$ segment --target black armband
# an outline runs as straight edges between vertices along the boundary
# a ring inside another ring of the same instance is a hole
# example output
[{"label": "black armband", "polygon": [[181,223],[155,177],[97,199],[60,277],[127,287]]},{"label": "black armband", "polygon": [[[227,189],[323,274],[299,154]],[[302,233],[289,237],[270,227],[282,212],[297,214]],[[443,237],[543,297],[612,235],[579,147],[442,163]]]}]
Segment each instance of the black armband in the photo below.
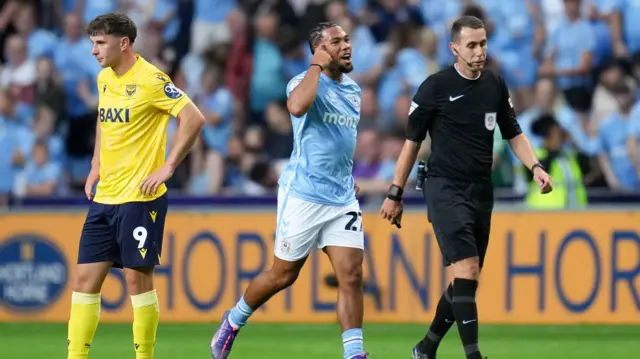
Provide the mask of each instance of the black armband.
[{"label": "black armband", "polygon": [[316,66],[320,68],[322,72],[324,70],[323,66],[319,64],[315,64],[313,63],[309,65],[309,67]]},{"label": "black armband", "polygon": [[387,196],[387,198],[392,200],[398,202],[402,201],[403,188],[400,187],[392,184],[389,189]]}]

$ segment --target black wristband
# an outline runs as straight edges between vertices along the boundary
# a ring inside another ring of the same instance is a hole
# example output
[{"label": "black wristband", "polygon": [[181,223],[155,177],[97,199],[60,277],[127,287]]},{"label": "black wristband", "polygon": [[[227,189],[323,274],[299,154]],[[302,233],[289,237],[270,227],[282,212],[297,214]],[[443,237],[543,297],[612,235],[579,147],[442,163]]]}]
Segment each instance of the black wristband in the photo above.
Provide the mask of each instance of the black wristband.
[{"label": "black wristband", "polygon": [[539,163],[534,164],[531,168],[530,170],[533,174],[533,171],[536,169],[534,168],[539,168],[543,170],[545,170],[541,163],[537,162]]},{"label": "black wristband", "polygon": [[314,66],[318,66],[321,70],[322,71],[324,70],[323,66],[319,64],[310,64],[309,67]]},{"label": "black wristband", "polygon": [[389,189],[387,196],[387,198],[397,202],[399,202],[402,200],[403,188],[400,187],[392,184]]}]

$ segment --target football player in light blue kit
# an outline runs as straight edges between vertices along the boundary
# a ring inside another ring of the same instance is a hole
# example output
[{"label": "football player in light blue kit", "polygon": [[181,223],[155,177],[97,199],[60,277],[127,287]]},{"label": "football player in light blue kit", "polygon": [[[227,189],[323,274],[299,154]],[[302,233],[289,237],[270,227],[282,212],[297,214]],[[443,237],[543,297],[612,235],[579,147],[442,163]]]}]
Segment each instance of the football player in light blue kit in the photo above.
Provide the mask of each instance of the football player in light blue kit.
[{"label": "football player in light blue kit", "polygon": [[279,181],[275,256],[272,268],[254,279],[236,306],[224,314],[222,321],[211,342],[211,351],[214,359],[227,359],[241,327],[245,325],[252,313],[277,293],[293,284],[312,249],[318,246],[328,255],[338,279],[338,317],[343,333],[344,359],[367,359],[363,346],[362,322],[363,318],[362,270],[364,239],[362,228],[362,216],[356,196],[356,188],[352,174],[353,161],[360,115],[360,102],[361,88],[345,74],[353,70],[349,37],[340,27],[332,23],[321,23],[311,31],[309,43],[314,56],[307,71],[293,78],[286,89],[294,134],[294,147],[290,160]]}]

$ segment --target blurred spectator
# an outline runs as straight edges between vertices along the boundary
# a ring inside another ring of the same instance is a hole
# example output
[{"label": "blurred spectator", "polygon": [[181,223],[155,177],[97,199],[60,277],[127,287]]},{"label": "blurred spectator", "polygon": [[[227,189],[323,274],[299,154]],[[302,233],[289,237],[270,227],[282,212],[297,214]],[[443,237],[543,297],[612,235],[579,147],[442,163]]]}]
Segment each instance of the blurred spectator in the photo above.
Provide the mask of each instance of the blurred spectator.
[{"label": "blurred spectator", "polygon": [[371,179],[375,177],[379,170],[381,164],[380,159],[379,135],[377,131],[373,129],[365,129],[359,133],[354,159],[353,175],[357,182],[359,182],[363,179]]},{"label": "blurred spectator", "polygon": [[253,48],[253,71],[251,79],[250,101],[249,106],[251,110],[253,123],[264,124],[264,112],[268,104],[272,101],[277,101],[285,98],[285,90],[286,83],[283,74],[283,58],[276,44],[277,40],[277,32],[279,24],[278,14],[271,12],[256,14],[255,27],[256,33]]},{"label": "blurred spectator", "polygon": [[37,23],[36,8],[34,4],[27,1],[27,2],[22,3],[14,18],[14,26],[16,29],[18,34],[26,40],[27,50],[28,57],[32,60],[36,60],[43,56],[53,56],[53,51],[58,40],[56,36],[47,30],[37,28]]},{"label": "blurred spectator", "polygon": [[66,114],[66,105],[65,107],[66,95],[62,82],[62,80],[56,70],[52,61],[48,58],[41,58],[37,64],[37,75],[35,87],[35,107],[46,106],[54,112],[55,126],[58,127]]},{"label": "blurred spectator", "polygon": [[595,89],[593,97],[593,103],[590,120],[596,127],[599,126],[601,121],[611,113],[619,111],[619,106],[612,91],[613,87],[620,82],[626,82],[635,92],[635,83],[632,78],[627,77],[623,71],[623,69],[616,60],[611,59],[604,62],[599,69],[599,81]]},{"label": "blurred spectator", "polygon": [[582,172],[576,154],[570,149],[564,146],[567,135],[552,115],[547,114],[542,116],[535,121],[532,126],[533,133],[543,140],[540,147],[536,148],[536,153],[542,165],[548,170],[554,181],[554,191],[547,195],[541,195],[539,185],[533,180],[531,172],[527,169],[529,180],[529,189],[526,199],[527,206],[532,209],[562,209],[584,207],[587,203],[586,189],[583,183]]},{"label": "blurred spectator", "polygon": [[633,0],[610,0],[604,2],[603,12],[611,14],[610,24],[613,40],[613,46],[614,52],[617,57],[628,57],[640,52],[640,24],[638,21],[640,14],[640,2]]},{"label": "blurred spectator", "polygon": [[12,86],[18,87],[18,93],[24,96],[23,99],[28,100],[33,97],[29,94],[36,79],[36,62],[28,58],[26,44],[23,37],[16,35],[11,35],[5,44],[5,53],[8,58],[8,62],[0,73],[0,87],[6,89]]},{"label": "blurred spectator", "polygon": [[143,39],[137,39],[135,44],[139,54],[143,56],[148,61],[157,67],[161,71],[165,73],[169,73],[172,67],[171,61],[165,57],[165,46],[160,25],[154,24],[150,24],[142,29]]},{"label": "blurred spectator", "polygon": [[640,109],[640,103],[636,103],[632,109],[629,115],[628,137],[627,140],[627,149],[631,160],[634,166],[636,172],[636,176],[640,178]]},{"label": "blurred spectator", "polygon": [[47,143],[44,141],[39,141],[35,143],[33,150],[33,159],[26,164],[24,175],[26,184],[26,188],[25,195],[30,196],[49,196],[54,195],[58,186],[61,176],[61,169],[59,165],[51,161],[49,155],[50,155]]},{"label": "blurred spectator", "polygon": [[31,146],[33,143],[33,136],[26,123],[26,119],[20,117],[17,110],[14,97],[6,91],[0,91],[0,173],[3,173],[0,177],[0,205],[5,204],[15,185],[15,178],[20,172],[31,153]]},{"label": "blurred spectator", "polygon": [[640,189],[640,184],[638,175],[631,156],[627,148],[629,133],[629,119],[634,100],[632,89],[624,82],[615,85],[612,90],[619,107],[619,111],[614,112],[602,121],[599,130],[599,139],[601,144],[602,152],[599,156],[599,161],[608,186],[614,190],[636,190]]},{"label": "blurred spectator", "polygon": [[478,9],[483,18],[485,13],[489,15],[491,27],[489,46],[491,57],[497,58],[500,65],[500,71],[512,93],[512,98],[515,108],[519,113],[533,105],[534,97],[533,93],[537,77],[537,63],[540,58],[545,36],[539,6],[534,0],[510,1],[482,0],[478,3],[486,4],[485,11]]},{"label": "blurred spectator", "polygon": [[64,7],[71,11],[81,15],[84,23],[87,24],[96,17],[102,14],[118,11],[123,9],[124,1],[128,0],[64,0],[69,4]]},{"label": "blurred spectator", "polygon": [[222,72],[220,68],[212,66],[205,70],[202,79],[203,94],[197,101],[199,107],[205,116],[206,122],[202,134],[205,147],[208,151],[207,156],[207,160],[210,177],[210,185],[209,189],[210,193],[218,193],[222,187],[225,174],[224,167],[224,157],[227,153],[228,141],[232,133],[233,107],[233,98],[230,92],[223,84]]},{"label": "blurred spectator", "polygon": [[54,62],[60,72],[65,91],[66,105],[66,114],[57,121],[63,121],[61,130],[65,135],[65,146],[69,156],[67,166],[70,176],[70,181],[72,186],[79,189],[84,188],[84,180],[90,168],[90,159],[93,153],[93,139],[95,135],[96,119],[96,112],[98,104],[96,79],[101,68],[92,54],[92,43],[83,33],[81,19],[76,13],[69,13],[65,18],[63,37],[57,45],[54,55]]},{"label": "blurred spectator", "polygon": [[65,148],[63,138],[55,132],[56,114],[51,108],[43,105],[37,109],[32,128],[33,138],[34,141],[41,141],[47,145],[49,160],[53,163],[60,165],[64,164],[65,160]]},{"label": "blurred spectator", "polygon": [[228,41],[230,38],[230,33],[226,21],[228,15],[237,5],[235,0],[195,0],[195,7],[194,20],[192,24],[191,39],[191,51],[197,54],[202,53],[215,44]]},{"label": "blurred spectator", "polygon": [[226,84],[236,99],[243,103],[247,103],[249,95],[250,82],[253,66],[253,61],[252,50],[248,41],[247,16],[242,11],[234,10],[228,15],[228,24],[231,31],[231,46],[226,64],[225,79]]},{"label": "blurred spectator", "polygon": [[364,15],[370,17],[370,21],[366,21],[367,25],[371,28],[372,33],[377,42],[381,42],[386,40],[392,28],[398,25],[403,24],[422,25],[424,22],[420,13],[416,7],[408,5],[402,0],[381,0],[371,3],[369,8],[370,14]]},{"label": "blurred spectator", "polygon": [[284,102],[273,102],[268,105],[266,112],[266,121],[267,125],[266,132],[265,151],[269,158],[276,160],[279,166],[285,165],[291,155],[293,148],[293,139],[292,126],[288,111],[286,107],[286,103]]},{"label": "blurred spectator", "polygon": [[564,5],[566,18],[561,22],[549,40],[549,45],[545,62],[540,69],[540,76],[555,76],[558,87],[563,91],[565,99],[574,110],[581,113],[586,113],[591,107],[592,86],[590,74],[592,68],[593,54],[595,47],[595,35],[590,23],[580,16],[581,0],[565,0]]}]

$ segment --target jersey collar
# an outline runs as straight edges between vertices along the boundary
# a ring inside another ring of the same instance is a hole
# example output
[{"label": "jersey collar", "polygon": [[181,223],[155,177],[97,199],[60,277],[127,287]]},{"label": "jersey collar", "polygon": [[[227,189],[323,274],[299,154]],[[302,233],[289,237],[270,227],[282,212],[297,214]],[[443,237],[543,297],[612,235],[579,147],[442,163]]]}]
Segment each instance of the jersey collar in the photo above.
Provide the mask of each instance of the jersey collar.
[{"label": "jersey collar", "polygon": [[479,72],[477,76],[475,78],[471,78],[466,76],[459,71],[458,67],[458,63],[455,63],[453,67],[460,76],[467,80],[469,80],[473,81],[479,79],[482,73],[483,72]]},{"label": "jersey collar", "polygon": [[139,54],[135,54],[137,59],[133,66],[123,75],[120,77],[117,76],[113,70],[111,70],[113,78],[117,81],[121,82],[127,80],[134,74],[141,63],[145,61],[143,57],[142,58]]}]

